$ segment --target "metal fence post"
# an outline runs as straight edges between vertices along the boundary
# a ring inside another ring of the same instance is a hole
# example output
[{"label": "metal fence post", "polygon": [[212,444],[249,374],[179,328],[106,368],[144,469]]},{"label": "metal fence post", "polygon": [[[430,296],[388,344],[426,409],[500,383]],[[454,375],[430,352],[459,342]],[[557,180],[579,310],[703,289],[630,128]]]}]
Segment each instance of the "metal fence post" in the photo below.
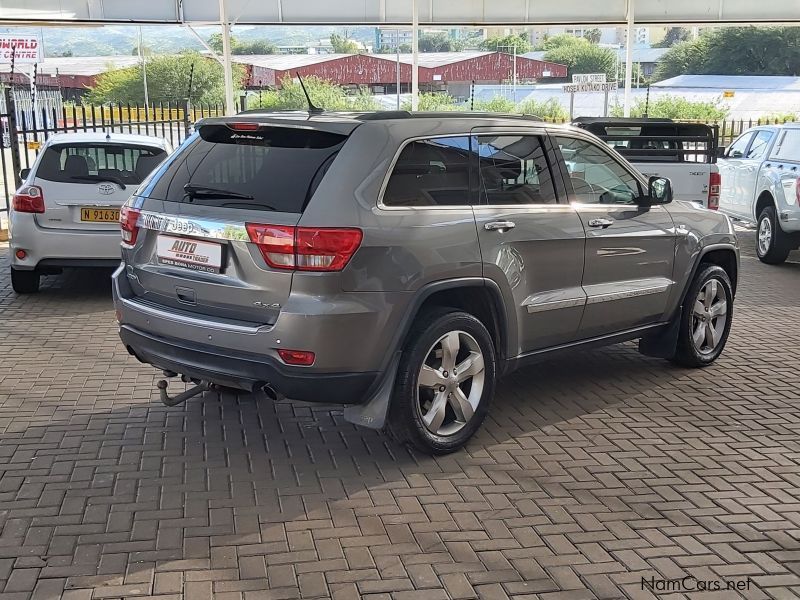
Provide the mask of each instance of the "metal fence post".
[{"label": "metal fence post", "polygon": [[5,88],[5,99],[8,123],[8,128],[12,167],[15,189],[21,185],[22,181],[19,174],[22,167],[19,146],[16,107],[11,88]]},{"label": "metal fence post", "polygon": [[182,105],[183,115],[184,139],[188,138],[190,134],[191,124],[190,111],[191,107],[190,102],[191,101],[185,100]]}]

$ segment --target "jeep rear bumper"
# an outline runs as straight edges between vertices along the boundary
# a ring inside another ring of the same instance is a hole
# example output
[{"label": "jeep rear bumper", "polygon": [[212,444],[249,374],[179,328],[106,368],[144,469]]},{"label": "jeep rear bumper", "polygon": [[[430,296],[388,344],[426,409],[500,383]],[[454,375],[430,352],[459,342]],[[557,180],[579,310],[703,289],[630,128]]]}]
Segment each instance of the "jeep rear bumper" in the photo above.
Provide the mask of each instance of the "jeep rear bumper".
[{"label": "jeep rear bumper", "polygon": [[150,364],[159,368],[220,385],[253,391],[268,385],[287,398],[304,401],[337,404],[357,404],[363,402],[367,392],[379,374],[374,372],[354,373],[323,373],[311,371],[307,368],[294,368],[279,364],[270,357],[227,351],[222,356],[218,348],[201,346],[194,343],[190,346],[179,340],[161,337],[146,333],[128,325],[120,325],[120,336],[129,353],[142,362]]}]

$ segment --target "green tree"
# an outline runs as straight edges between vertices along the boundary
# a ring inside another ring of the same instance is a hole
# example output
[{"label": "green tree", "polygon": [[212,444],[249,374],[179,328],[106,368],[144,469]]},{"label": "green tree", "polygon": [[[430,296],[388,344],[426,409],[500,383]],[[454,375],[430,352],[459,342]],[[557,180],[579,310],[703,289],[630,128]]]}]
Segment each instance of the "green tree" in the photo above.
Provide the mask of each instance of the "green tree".
[{"label": "green tree", "polygon": [[531,51],[532,47],[527,35],[524,32],[519,34],[513,34],[502,37],[495,37],[486,39],[481,43],[480,47],[485,50],[513,53],[515,47],[516,49],[516,54],[523,54]]},{"label": "green tree", "polygon": [[[189,86],[189,76],[193,65],[192,101],[207,103],[221,103],[224,98],[224,84],[222,67],[214,60],[204,57],[196,52],[187,52],[179,55],[165,56],[155,56],[147,61],[147,75],[149,98],[152,102],[172,102],[186,99]],[[91,103],[103,103],[107,102],[141,104],[144,100],[142,65],[107,71],[98,77],[95,87],[91,89],[86,99]],[[234,85],[239,88],[245,72],[240,65],[234,65]]]},{"label": "green tree", "polygon": [[[373,96],[360,90],[356,95],[348,95],[342,87],[328,81],[315,77],[303,78],[303,82],[314,105],[323,109],[333,111],[369,111],[378,109],[378,105]],[[308,104],[306,97],[299,82],[287,77],[281,82],[281,86],[278,90],[263,92],[259,101],[257,107],[269,110],[307,110]]]},{"label": "green tree", "polygon": [[707,39],[703,35],[697,39],[679,43],[666,52],[659,62],[652,78],[657,81],[670,78],[684,74],[699,74],[703,72],[707,48]]},{"label": "green tree", "polygon": [[544,41],[539,47],[539,50],[548,51],[565,46],[575,46],[589,41],[583,38],[579,38],[571,34],[564,33],[546,37]]},{"label": "green tree", "polygon": [[749,27],[723,28],[712,30],[701,35],[698,39],[680,43],[672,47],[664,56],[658,66],[654,78],[660,80],[684,74],[749,75],[775,75],[800,76],[800,27]]},{"label": "green tree", "polygon": [[[219,54],[223,53],[223,38],[221,33],[215,33],[210,36],[207,40],[209,47],[215,52]],[[236,39],[234,36],[230,36],[230,41],[232,48],[236,45]]]},{"label": "green tree", "polygon": [[[231,53],[235,55],[251,55],[274,54],[277,52],[277,46],[268,40],[256,40],[248,42],[240,42],[236,37],[231,36],[230,40],[231,46]],[[207,41],[210,48],[216,53],[221,54],[223,50],[222,33],[217,33],[210,36]]]},{"label": "green tree", "polygon": [[545,101],[540,101],[533,99],[529,99],[522,102],[517,106],[515,112],[522,114],[536,116],[546,121],[555,122],[565,122],[569,117],[569,112],[560,104],[556,98],[551,98]]},{"label": "green tree", "polygon": [[[647,99],[638,98],[631,107],[631,117],[643,117],[647,111],[647,117],[678,119],[698,120],[716,122],[724,119],[728,114],[728,109],[715,102],[699,101],[690,101],[680,96],[665,95],[655,98],[651,98],[648,105]],[[610,112],[612,116],[623,116],[623,106],[616,104],[611,106]]]},{"label": "green tree", "polygon": [[[604,73],[610,78],[615,78],[616,57],[610,49],[600,47],[589,42],[585,39],[572,37],[572,41],[568,41],[560,36],[555,36],[545,43],[551,47],[546,51],[545,60],[566,65],[568,69],[568,75],[587,73]],[[555,44],[551,43],[557,38],[561,38]]]},{"label": "green tree", "polygon": [[268,40],[255,40],[248,42],[237,42],[233,47],[232,54],[239,55],[267,55],[277,53],[277,46]]},{"label": "green tree", "polygon": [[445,33],[439,32],[437,33],[421,35],[418,42],[420,52],[449,52],[460,51],[464,46],[457,40],[453,39]]},{"label": "green tree", "polygon": [[599,43],[602,36],[602,31],[598,28],[591,28],[593,29],[586,30],[583,35],[583,38],[590,42],[590,43],[597,44]]},{"label": "green tree", "polygon": [[411,53],[413,50],[411,45],[410,44],[402,43],[404,44],[400,44],[398,48],[401,53]]},{"label": "green tree", "polygon": [[348,39],[344,36],[337,33],[332,33],[330,37],[330,42],[333,47],[334,52],[340,54],[354,54],[358,53],[360,49],[357,43]]},{"label": "green tree", "polygon": [[651,45],[656,48],[670,48],[681,42],[689,41],[691,37],[689,30],[683,27],[670,27],[667,32],[664,39],[658,43]]}]

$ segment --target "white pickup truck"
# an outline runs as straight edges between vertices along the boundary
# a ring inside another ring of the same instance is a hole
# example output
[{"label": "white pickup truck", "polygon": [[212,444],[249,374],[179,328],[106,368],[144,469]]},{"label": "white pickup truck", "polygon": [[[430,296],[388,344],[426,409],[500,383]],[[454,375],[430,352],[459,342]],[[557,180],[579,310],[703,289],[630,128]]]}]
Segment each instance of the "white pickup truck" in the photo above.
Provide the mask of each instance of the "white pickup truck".
[{"label": "white pickup truck", "polygon": [[800,188],[797,181],[800,176],[800,123],[790,123],[782,125],[760,126],[747,130],[729,146],[718,163],[723,179],[720,210],[732,217],[752,223],[757,223],[756,252],[761,261],[770,264],[779,264],[785,261],[790,251],[800,247]]},{"label": "white pickup truck", "polygon": [[676,199],[699,203],[712,211],[718,208],[720,188],[720,173],[716,164],[718,135],[716,128],[703,124],[675,122],[669,119],[641,118],[617,118],[583,117],[573,121],[574,125],[585,129],[598,136],[623,156],[648,178],[652,176],[665,177],[671,180],[674,195]]}]

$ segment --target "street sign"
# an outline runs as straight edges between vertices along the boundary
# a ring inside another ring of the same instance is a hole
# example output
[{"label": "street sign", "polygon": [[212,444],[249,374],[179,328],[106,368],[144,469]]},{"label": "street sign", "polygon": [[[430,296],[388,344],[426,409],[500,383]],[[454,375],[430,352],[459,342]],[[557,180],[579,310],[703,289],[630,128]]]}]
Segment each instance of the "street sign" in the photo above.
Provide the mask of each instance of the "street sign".
[{"label": "street sign", "polygon": [[8,64],[12,62],[12,58],[15,64],[34,64],[42,61],[42,47],[38,36],[31,35],[4,34],[0,36],[0,64]]},{"label": "street sign", "polygon": [[573,84],[596,83],[602,83],[606,82],[606,73],[594,73],[592,74],[572,74],[572,80]]},{"label": "street sign", "polygon": [[587,82],[583,83],[564,84],[562,87],[563,92],[573,94],[573,93],[590,92],[608,92],[617,90],[617,82]]}]

